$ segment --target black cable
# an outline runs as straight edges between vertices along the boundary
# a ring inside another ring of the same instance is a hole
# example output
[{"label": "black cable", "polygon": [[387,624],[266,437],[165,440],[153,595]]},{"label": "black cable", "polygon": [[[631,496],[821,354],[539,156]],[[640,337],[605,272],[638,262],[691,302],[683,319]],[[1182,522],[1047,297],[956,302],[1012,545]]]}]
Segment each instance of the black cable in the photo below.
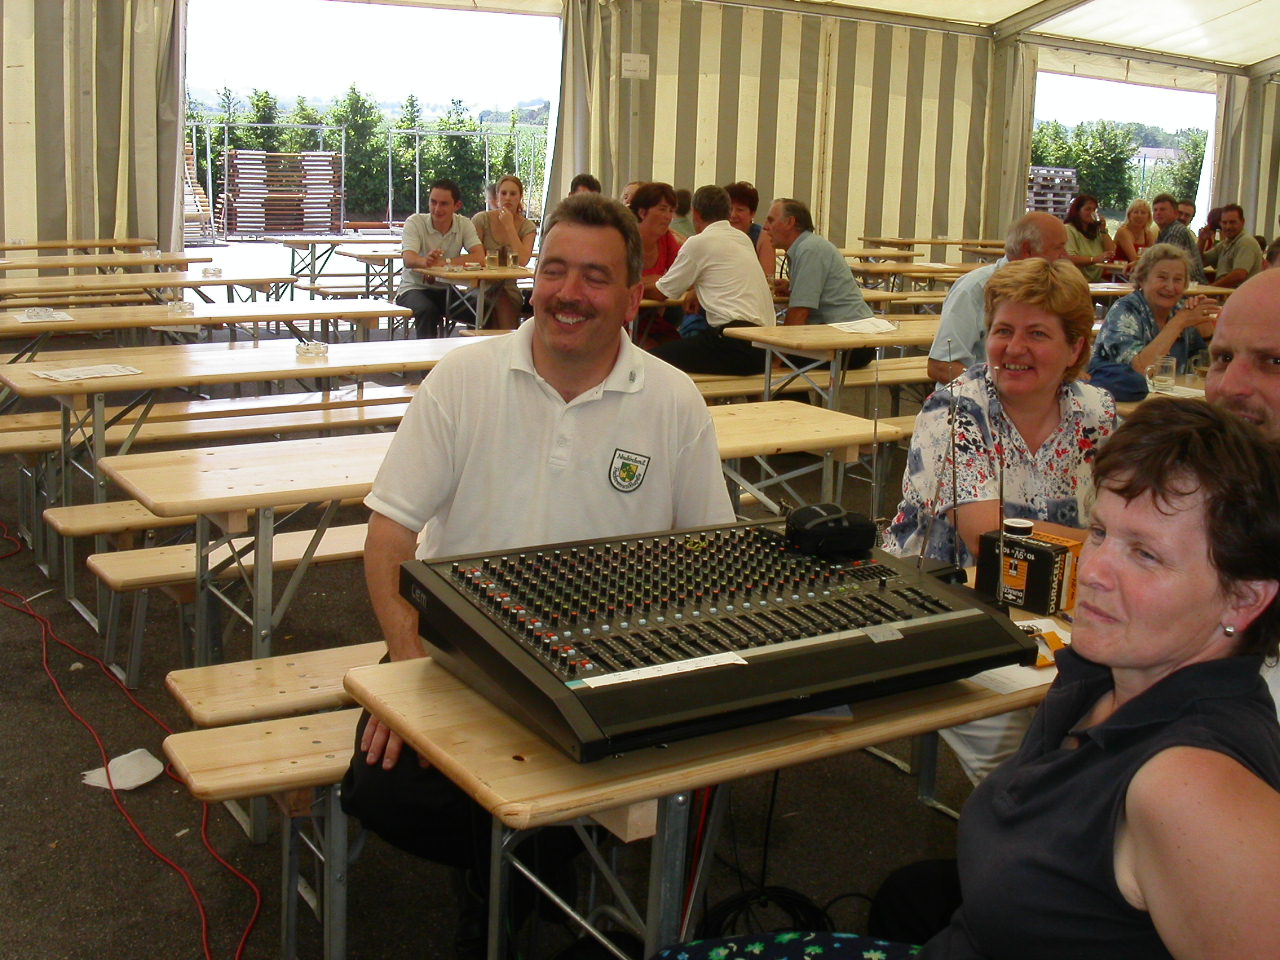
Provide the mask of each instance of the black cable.
[{"label": "black cable", "polygon": [[767,871],[772,823],[781,771],[775,770],[773,774],[762,840],[763,845],[760,878],[758,886],[762,889],[766,888]]}]

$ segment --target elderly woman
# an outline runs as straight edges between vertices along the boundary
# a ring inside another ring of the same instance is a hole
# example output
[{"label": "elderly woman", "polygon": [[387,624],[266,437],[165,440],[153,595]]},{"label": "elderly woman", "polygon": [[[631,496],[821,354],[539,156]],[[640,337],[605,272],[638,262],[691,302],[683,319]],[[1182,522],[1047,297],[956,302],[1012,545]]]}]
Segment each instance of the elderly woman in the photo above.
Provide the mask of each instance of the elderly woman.
[{"label": "elderly woman", "polygon": [[[1057,656],[1058,673],[1019,751],[977,788],[964,807],[957,842],[962,903],[917,955],[918,960],[1164,960],[1195,957],[1210,960],[1274,957],[1280,938],[1280,915],[1273,903],[1280,881],[1280,725],[1259,668],[1280,646],[1280,551],[1280,453],[1243,420],[1200,401],[1157,398],[1142,404],[1098,454],[1092,474],[1098,493],[1078,571],[1078,599],[1071,647]],[[704,943],[688,956],[767,960],[832,952],[830,935],[793,934],[778,948],[753,949],[747,937],[741,951]],[[907,906],[924,899],[917,885]]]},{"label": "elderly woman", "polygon": [[1190,269],[1189,259],[1183,249],[1170,244],[1157,244],[1145,250],[1132,271],[1135,292],[1119,299],[1107,313],[1095,342],[1091,364],[1109,363],[1128,364],[1140,375],[1160,356],[1174,355],[1180,372],[1185,372],[1190,358],[1206,348],[1206,339],[1211,337],[1220,305],[1207,297],[1184,298]]},{"label": "elderly woman", "polygon": [[1101,278],[1100,264],[1110,259],[1115,249],[1115,243],[1107,231],[1105,218],[1098,217],[1098,198],[1087,194],[1079,194],[1071,201],[1065,220],[1068,235],[1067,246],[1068,257],[1083,273],[1090,282],[1098,282]]},{"label": "elderly woman", "polygon": [[[508,265],[526,266],[531,258],[537,226],[523,215],[523,185],[520,179],[512,175],[502,176],[494,186],[494,208],[477,214],[471,219],[487,255],[506,253]],[[525,300],[513,279],[498,285],[493,285],[486,289],[484,295],[494,299],[491,326],[501,329],[515,329]]]},{"label": "elderly woman", "polygon": [[759,201],[759,192],[750,182],[740,181],[726,185],[724,189],[730,198],[731,210],[729,221],[732,226],[748,234],[756,249],[758,259],[767,278],[771,280],[775,277],[777,266],[777,256],[772,238],[762,225],[754,221]]},{"label": "elderly woman", "polygon": [[1151,206],[1147,200],[1140,198],[1133,200],[1128,208],[1125,221],[1116,231],[1114,238],[1116,247],[1123,259],[1131,263],[1137,261],[1143,250],[1155,244],[1158,234],[1158,230],[1153,222]]},{"label": "elderly woman", "polygon": [[917,420],[903,483],[904,497],[885,538],[885,548],[900,556],[920,554],[965,565],[974,564],[980,534],[998,527],[1002,484],[1005,515],[1080,527],[1091,489],[1089,466],[1097,445],[1112,432],[1115,420],[1114,403],[1108,394],[1075,380],[1088,354],[1088,338],[1094,316],[1086,282],[1070,264],[1033,258],[1009,263],[993,274],[986,287],[987,363],[978,364],[927,399]]}]

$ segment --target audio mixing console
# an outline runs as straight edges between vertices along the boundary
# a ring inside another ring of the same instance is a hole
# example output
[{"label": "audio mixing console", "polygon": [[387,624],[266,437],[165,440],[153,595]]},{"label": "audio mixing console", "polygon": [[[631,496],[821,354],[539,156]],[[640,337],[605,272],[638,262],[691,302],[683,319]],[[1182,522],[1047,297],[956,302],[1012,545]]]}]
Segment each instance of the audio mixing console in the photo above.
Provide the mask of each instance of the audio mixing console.
[{"label": "audio mixing console", "polygon": [[773,524],[753,523],[651,536],[554,545],[489,555],[414,561],[403,565],[401,591],[420,612],[420,633],[440,663],[578,760],[590,761],[622,751],[963,677],[997,665],[1034,661],[1035,647],[1011,622],[963,589],[941,583],[906,562],[876,551],[866,560],[827,559],[794,552]]}]

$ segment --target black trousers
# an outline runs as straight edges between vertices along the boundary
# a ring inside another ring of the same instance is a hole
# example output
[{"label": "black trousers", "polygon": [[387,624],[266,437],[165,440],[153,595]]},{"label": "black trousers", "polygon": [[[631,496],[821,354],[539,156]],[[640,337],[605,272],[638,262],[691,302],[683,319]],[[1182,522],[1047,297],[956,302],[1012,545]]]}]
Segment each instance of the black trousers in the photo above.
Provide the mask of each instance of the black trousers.
[{"label": "black trousers", "polygon": [[759,374],[764,372],[764,353],[748,341],[725,336],[719,327],[701,331],[693,336],[661,344],[652,350],[653,354],[685,372],[743,376]]},{"label": "black trousers", "polygon": [[416,336],[421,339],[439,337],[446,317],[447,293],[446,289],[420,288],[406,291],[397,296],[396,303],[413,311],[415,322]]}]

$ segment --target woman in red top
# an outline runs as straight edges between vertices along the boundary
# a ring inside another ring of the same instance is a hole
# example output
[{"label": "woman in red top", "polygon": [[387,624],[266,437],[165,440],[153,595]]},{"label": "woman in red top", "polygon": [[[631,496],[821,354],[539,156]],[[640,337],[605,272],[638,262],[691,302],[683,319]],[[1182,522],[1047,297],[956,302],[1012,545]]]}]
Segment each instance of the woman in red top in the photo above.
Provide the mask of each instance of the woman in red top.
[{"label": "woman in red top", "polygon": [[[642,278],[644,285],[644,298],[654,300],[664,300],[664,295],[656,288],[656,282],[672,266],[683,240],[669,228],[677,209],[675,191],[670,184],[658,182],[643,183],[632,194],[629,206],[639,220],[639,229],[644,251]],[[657,308],[642,310],[637,322],[637,342],[647,347],[678,338],[678,327],[682,311],[678,306],[663,310]]]}]

